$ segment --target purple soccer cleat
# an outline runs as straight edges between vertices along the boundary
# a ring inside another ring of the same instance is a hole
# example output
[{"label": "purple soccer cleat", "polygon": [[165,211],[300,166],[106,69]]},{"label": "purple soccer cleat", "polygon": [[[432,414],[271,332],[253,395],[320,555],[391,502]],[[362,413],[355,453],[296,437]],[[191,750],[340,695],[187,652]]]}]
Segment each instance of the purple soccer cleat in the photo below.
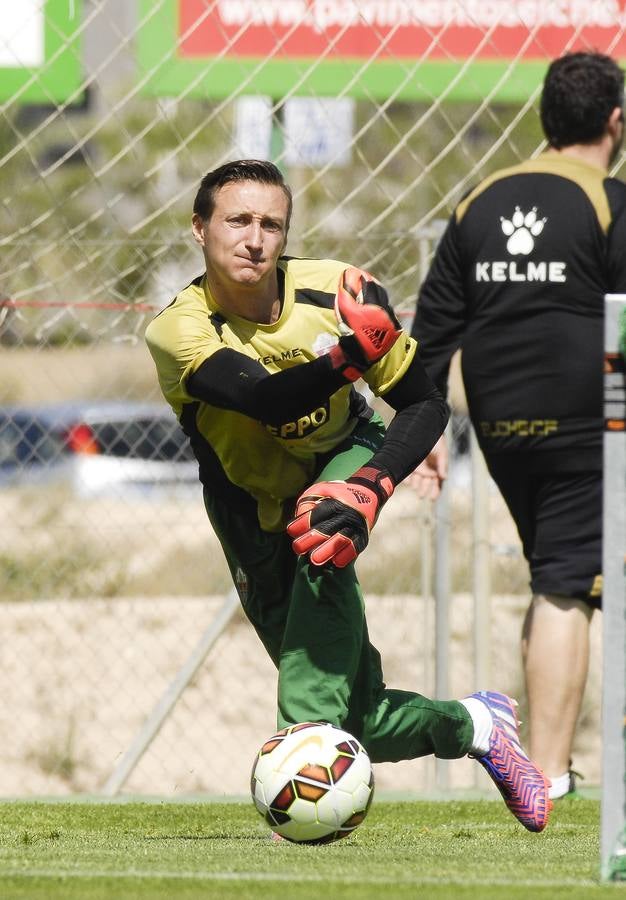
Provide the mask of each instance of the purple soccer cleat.
[{"label": "purple soccer cleat", "polygon": [[469,695],[487,706],[493,720],[489,751],[484,756],[473,756],[485,769],[495,783],[511,813],[531,832],[540,832],[545,828],[552,805],[549,795],[550,781],[528,757],[521,745],[519,737],[519,724],[516,711],[517,702],[505,695],[497,692],[482,691]]}]

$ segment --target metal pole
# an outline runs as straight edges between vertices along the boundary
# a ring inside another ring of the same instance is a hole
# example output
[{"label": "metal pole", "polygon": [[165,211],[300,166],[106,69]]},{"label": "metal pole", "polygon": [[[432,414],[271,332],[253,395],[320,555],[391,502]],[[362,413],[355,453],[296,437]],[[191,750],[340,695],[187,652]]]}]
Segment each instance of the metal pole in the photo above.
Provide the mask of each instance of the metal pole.
[{"label": "metal pole", "polygon": [[[432,501],[424,499],[420,501],[420,547],[421,557],[420,576],[421,594],[423,601],[423,634],[429,642],[433,629],[433,616],[432,612],[433,596],[433,528]],[[429,645],[424,644],[424,652],[422,658],[422,678],[420,689],[425,695],[430,696],[434,689],[434,681]]]},{"label": "metal pole", "polygon": [[[486,690],[490,684],[490,661],[491,649],[490,632],[491,628],[490,597],[490,546],[488,506],[489,502],[488,471],[473,428],[470,428],[470,445],[472,484],[472,572],[473,618],[474,690]],[[474,768],[474,782],[477,787],[484,785],[482,773],[478,767]]]},{"label": "metal pole", "polygon": [[[450,504],[448,479],[443,484],[441,493],[436,502],[435,519],[435,578],[434,591],[435,613],[435,695],[437,699],[449,699],[449,630],[450,574]],[[437,759],[435,777],[437,788],[441,790],[447,790],[449,786],[449,761],[445,759]]]},{"label": "metal pole", "polygon": [[114,796],[119,792],[158,733],[183,692],[205,660],[210,650],[224,630],[240,605],[238,595],[234,587],[224,600],[222,606],[203,634],[192,652],[148,717],[132,743],[106,782],[101,793],[108,797]]},{"label": "metal pole", "polygon": [[[422,648],[421,677],[417,690],[425,696],[434,696],[434,640],[433,553],[434,523],[432,500],[427,499],[419,500],[420,529],[419,533],[420,553],[420,588],[422,600],[422,627],[421,644]],[[426,757],[424,763],[422,790],[426,790],[436,781],[435,768],[436,761],[434,757]]]},{"label": "metal pole", "polygon": [[626,880],[626,792],[625,788],[626,762],[625,740],[626,684],[626,463],[626,394],[624,360],[618,353],[618,325],[620,312],[626,316],[626,295],[608,295],[605,303],[604,448],[603,574],[603,678],[602,715],[603,723],[601,845],[601,875],[606,880]]},{"label": "metal pole", "polygon": [[[434,579],[431,602],[430,575],[433,564],[429,553],[428,567],[423,570],[423,579],[429,575],[427,591],[423,591],[428,608],[434,602],[435,660],[434,685],[434,694],[437,699],[449,699],[449,629],[450,571],[450,505],[448,480],[443,483],[440,495],[435,504],[434,524],[435,530],[435,541]],[[428,272],[433,251],[445,228],[445,220],[435,220],[430,228],[420,235],[418,242],[418,266],[420,282],[424,280]],[[445,791],[449,786],[449,761],[444,759],[435,759],[435,783],[438,789]],[[447,427],[447,439],[450,444],[452,436],[451,424]]]},{"label": "metal pole", "polygon": [[490,657],[491,653],[490,630],[490,596],[491,592],[490,575],[489,495],[489,477],[486,465],[473,428],[470,434],[470,445],[472,476],[472,517],[473,529],[472,578],[474,618],[473,628],[474,662],[474,690],[486,689],[490,682]]}]

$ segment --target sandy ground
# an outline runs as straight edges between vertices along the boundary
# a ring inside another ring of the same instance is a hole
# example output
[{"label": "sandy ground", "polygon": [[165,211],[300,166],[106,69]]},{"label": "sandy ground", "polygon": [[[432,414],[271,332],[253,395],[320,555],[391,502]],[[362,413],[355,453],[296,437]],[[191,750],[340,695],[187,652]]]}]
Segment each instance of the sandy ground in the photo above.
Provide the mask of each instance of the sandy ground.
[{"label": "sandy ground", "polygon": [[[0,781],[1,796],[58,795],[100,792],[144,723],[219,611],[223,598],[166,598],[7,603],[0,605],[0,625],[4,639],[0,675],[0,729],[4,737]],[[249,626],[237,611],[122,789],[126,793],[177,796],[200,793],[222,796],[245,794],[254,752],[274,729],[275,673]],[[433,693],[433,634],[434,611],[432,604],[414,596],[370,597],[367,603],[372,640],[384,654],[386,680],[390,686]],[[476,764],[466,758],[435,769],[433,759],[376,766],[378,790],[429,793],[449,783],[452,788],[490,788],[488,779]],[[492,602],[492,650],[490,687],[520,695],[521,685],[517,639],[524,601],[519,597],[495,597]],[[593,626],[593,659],[574,761],[591,785],[600,782],[600,617]],[[466,595],[456,595],[450,609],[450,696],[462,696],[473,688],[471,599]]]}]

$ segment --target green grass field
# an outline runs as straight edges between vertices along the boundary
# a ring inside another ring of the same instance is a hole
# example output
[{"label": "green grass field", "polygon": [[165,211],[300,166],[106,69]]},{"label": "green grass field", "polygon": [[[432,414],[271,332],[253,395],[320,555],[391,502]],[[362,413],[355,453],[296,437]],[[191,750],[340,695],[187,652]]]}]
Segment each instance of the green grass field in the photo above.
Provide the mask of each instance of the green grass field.
[{"label": "green grass field", "polygon": [[567,799],[556,805],[549,827],[540,835],[532,835],[519,826],[498,800],[375,802],[364,825],[347,840],[328,846],[301,846],[270,841],[268,829],[249,803],[172,803],[168,802],[88,803],[7,802],[0,804],[0,896],[5,900],[101,900],[157,900],[283,898],[287,900],[369,900],[414,898],[443,900],[543,898],[577,900],[614,895],[626,886],[599,883],[599,801],[588,799]]}]

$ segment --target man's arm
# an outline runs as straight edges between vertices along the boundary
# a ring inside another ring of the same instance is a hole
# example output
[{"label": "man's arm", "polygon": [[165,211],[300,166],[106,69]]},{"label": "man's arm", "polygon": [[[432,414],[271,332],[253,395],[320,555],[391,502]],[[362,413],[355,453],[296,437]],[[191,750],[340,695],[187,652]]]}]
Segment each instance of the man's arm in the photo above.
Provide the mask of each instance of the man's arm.
[{"label": "man's arm", "polygon": [[341,275],[335,302],[335,310],[340,332],[338,343],[326,354],[314,360],[270,375],[258,361],[225,346],[206,360],[187,380],[186,388],[190,395],[218,407],[235,410],[270,425],[278,425],[295,419],[322,404],[337,390],[361,377],[368,368],[383,357],[393,346],[402,332],[383,287],[364,271],[349,266]]},{"label": "man's arm", "polygon": [[297,501],[295,517],[287,527],[292,538],[294,551],[299,555],[308,555],[313,564],[322,566],[331,563],[338,567],[343,567],[354,561],[367,545],[370,532],[382,507],[399,483],[426,457],[445,429],[449,413],[447,405],[426,374],[420,359],[416,354],[402,379],[385,396],[385,400],[396,410],[381,447],[368,462],[345,481],[318,482],[306,490]]},{"label": "man's arm", "polygon": [[244,354],[226,347],[217,351],[208,359],[187,379],[186,387],[189,395],[220,408],[233,410],[270,425],[279,425],[286,421],[292,421],[326,402],[331,395],[351,381],[341,370],[334,367],[329,353],[305,364],[294,366],[274,374],[268,373],[262,365]]},{"label": "man's arm", "polygon": [[419,291],[411,335],[418,341],[419,353],[427,372],[443,396],[447,396],[448,377],[451,358],[461,345],[466,319],[464,284],[459,244],[458,229],[455,215],[453,215],[439,244],[428,274]]},{"label": "man's arm", "polygon": [[368,465],[387,472],[393,480],[394,486],[404,480],[427,456],[443,433],[449,417],[449,409],[441,394],[428,376],[419,355],[415,354],[404,376],[393,388],[384,395],[384,399],[396,412],[388,427],[382,446],[374,455]]},{"label": "man's arm", "polygon": [[[461,345],[466,319],[466,311],[457,222],[453,214],[439,244],[431,267],[418,295],[416,314],[412,329],[412,335],[418,342],[420,355],[427,371],[443,395],[447,397],[449,369],[452,356]],[[442,436],[408,479],[408,483],[416,490],[420,498],[435,500],[439,494],[448,470],[448,450],[445,436]]]},{"label": "man's arm", "polygon": [[406,483],[415,489],[420,499],[436,500],[440,493],[443,483],[447,477],[448,471],[448,448],[445,435],[442,435],[427,456],[407,478]]},{"label": "man's arm", "polygon": [[[427,458],[443,434],[449,414],[445,399],[449,366],[452,355],[460,345],[465,322],[465,315],[456,221],[453,216],[441,241],[429,274],[420,292],[412,336],[417,339],[421,353],[415,355],[404,377],[385,395],[385,399],[396,411],[381,447],[368,463],[344,481],[318,483],[307,489],[298,500],[294,519],[287,525],[297,555],[308,555],[311,563],[322,566],[331,563],[341,568],[354,561],[367,545],[370,532],[384,503],[388,500],[396,486]],[[440,465],[435,468],[442,472],[445,467]]]}]

